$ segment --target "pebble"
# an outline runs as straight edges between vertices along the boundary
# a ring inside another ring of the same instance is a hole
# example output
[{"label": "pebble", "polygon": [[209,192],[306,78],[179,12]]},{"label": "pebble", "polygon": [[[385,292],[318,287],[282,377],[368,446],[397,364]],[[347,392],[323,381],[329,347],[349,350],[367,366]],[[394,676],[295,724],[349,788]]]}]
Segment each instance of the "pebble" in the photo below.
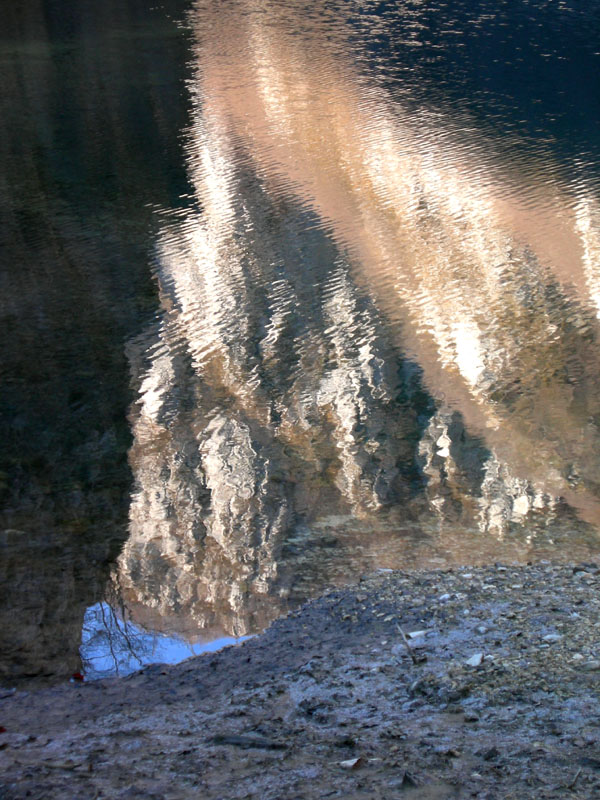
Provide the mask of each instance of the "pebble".
[{"label": "pebble", "polygon": [[476,667],[482,664],[484,657],[483,653],[476,653],[467,659],[465,663],[470,666]]},{"label": "pebble", "polygon": [[431,629],[421,629],[423,630],[419,630],[407,633],[407,638],[412,639],[423,637],[432,631]]},{"label": "pebble", "polygon": [[542,637],[544,642],[552,643],[560,641],[563,637],[559,634],[548,634]]},{"label": "pebble", "polygon": [[596,660],[592,660],[582,665],[582,669],[589,672],[596,671],[600,671],[600,661]]},{"label": "pebble", "polygon": [[358,768],[364,764],[364,760],[362,757],[358,757],[340,762],[340,767],[347,770],[353,770]]}]

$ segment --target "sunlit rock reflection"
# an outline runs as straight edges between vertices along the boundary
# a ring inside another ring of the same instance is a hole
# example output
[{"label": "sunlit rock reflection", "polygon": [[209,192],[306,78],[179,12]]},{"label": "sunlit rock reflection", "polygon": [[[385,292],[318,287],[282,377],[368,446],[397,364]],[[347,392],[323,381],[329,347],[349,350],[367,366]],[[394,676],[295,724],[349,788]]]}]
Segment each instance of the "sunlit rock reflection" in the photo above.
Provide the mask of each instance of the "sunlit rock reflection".
[{"label": "sunlit rock reflection", "polygon": [[[196,34],[193,121],[187,136],[189,171],[196,193],[182,212],[165,214],[155,257],[163,317],[147,335],[131,343],[130,358],[140,398],[131,415],[135,441],[130,455],[137,486],[131,505],[130,535],[115,573],[115,586],[135,617],[150,613],[152,624],[238,635],[260,628],[293,601],[365,567],[420,562],[442,546],[446,560],[477,560],[501,551],[523,558],[550,545],[556,520],[588,533],[600,520],[598,446],[598,346],[600,219],[590,189],[565,186],[542,164],[533,178],[505,162],[493,143],[431,108],[412,113],[355,71],[345,28],[325,8],[304,17],[294,4],[273,6],[249,0],[225,4],[200,1],[190,19]],[[512,551],[490,548],[491,536],[511,539]]]}]

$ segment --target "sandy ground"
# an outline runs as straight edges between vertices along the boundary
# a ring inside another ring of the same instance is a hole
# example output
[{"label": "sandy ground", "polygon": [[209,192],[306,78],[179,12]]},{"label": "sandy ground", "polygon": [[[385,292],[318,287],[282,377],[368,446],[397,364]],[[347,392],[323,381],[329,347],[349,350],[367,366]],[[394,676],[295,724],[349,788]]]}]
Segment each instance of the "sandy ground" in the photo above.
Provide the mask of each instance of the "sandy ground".
[{"label": "sandy ground", "polygon": [[191,659],[177,666],[154,665],[128,678],[25,692],[0,690],[0,799],[22,798],[156,798],[161,800],[239,798],[300,800],[318,798],[498,798],[590,798],[600,796],[600,569],[595,565],[538,565],[410,572],[376,573],[356,586],[330,592],[243,645]]}]

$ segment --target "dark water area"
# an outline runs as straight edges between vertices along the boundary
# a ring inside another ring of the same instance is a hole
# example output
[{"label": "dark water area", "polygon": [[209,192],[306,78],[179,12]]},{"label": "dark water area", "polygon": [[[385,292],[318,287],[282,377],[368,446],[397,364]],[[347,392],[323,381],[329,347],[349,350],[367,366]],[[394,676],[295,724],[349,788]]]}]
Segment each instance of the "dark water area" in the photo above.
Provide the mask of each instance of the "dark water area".
[{"label": "dark water area", "polygon": [[49,2],[29,0],[9,7],[0,36],[1,159],[0,212],[2,371],[0,679],[5,683],[65,680],[83,668],[87,678],[128,671],[150,661],[179,659],[257,633],[276,617],[320,591],[374,569],[552,558],[594,560],[600,548],[600,217],[599,2],[258,2]]},{"label": "dark water area", "polygon": [[158,294],[147,263],[155,224],[152,204],[171,205],[188,188],[181,155],[180,132],[187,119],[184,99],[187,44],[175,21],[183,13],[181,2],[150,13],[145,3],[54,3],[25,1],[3,5],[0,32],[0,132],[0,318],[2,346],[1,439],[1,588],[2,675],[5,680],[31,675],[69,675],[78,669],[82,617],[91,600],[102,599],[110,565],[127,535],[128,498],[132,482],[126,454],[132,442],[126,415],[131,401],[126,344],[155,314]]}]

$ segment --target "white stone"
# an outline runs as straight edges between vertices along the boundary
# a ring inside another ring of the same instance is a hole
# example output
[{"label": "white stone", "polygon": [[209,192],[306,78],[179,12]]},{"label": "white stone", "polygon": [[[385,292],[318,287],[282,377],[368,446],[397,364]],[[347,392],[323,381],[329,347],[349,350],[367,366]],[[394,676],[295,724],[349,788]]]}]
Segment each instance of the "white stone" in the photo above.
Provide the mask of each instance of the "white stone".
[{"label": "white stone", "polygon": [[484,657],[483,653],[476,653],[468,659],[467,659],[465,663],[470,666],[476,667],[480,665],[483,661]]},{"label": "white stone", "polygon": [[420,630],[407,633],[407,638],[412,639],[418,638],[420,637],[424,637],[426,634],[431,632],[431,629],[422,629],[424,630]]}]

